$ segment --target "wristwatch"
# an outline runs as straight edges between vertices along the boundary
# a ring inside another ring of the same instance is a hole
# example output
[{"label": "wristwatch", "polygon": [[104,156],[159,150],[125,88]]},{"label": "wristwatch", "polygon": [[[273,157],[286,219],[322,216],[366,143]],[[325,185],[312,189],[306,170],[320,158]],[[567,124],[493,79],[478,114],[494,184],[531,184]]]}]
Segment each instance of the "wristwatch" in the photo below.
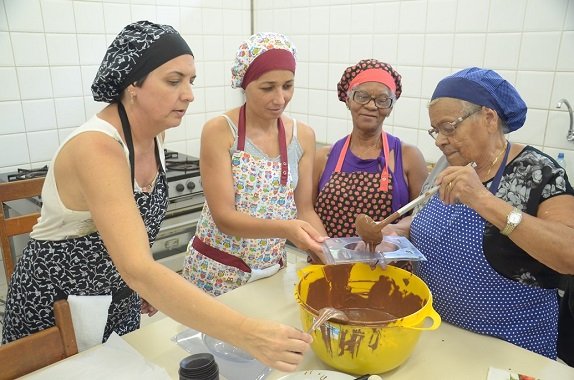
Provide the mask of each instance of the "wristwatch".
[{"label": "wristwatch", "polygon": [[518,208],[514,207],[512,211],[507,215],[507,223],[505,227],[500,231],[503,235],[507,236],[518,226],[522,219],[522,212]]}]

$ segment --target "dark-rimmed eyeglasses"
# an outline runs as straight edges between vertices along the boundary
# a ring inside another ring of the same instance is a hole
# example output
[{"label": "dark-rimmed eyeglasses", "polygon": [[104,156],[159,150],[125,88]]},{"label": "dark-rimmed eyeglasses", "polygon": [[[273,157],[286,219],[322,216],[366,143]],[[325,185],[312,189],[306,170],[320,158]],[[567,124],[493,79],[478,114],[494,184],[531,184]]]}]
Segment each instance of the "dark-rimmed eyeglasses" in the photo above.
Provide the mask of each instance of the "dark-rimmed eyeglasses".
[{"label": "dark-rimmed eyeglasses", "polygon": [[379,109],[386,109],[391,108],[395,100],[393,97],[388,97],[384,95],[378,96],[374,96],[364,91],[353,90],[350,94],[350,98],[354,101],[359,104],[364,105],[368,104],[371,100],[375,100],[374,101],[375,106]]},{"label": "dark-rimmed eyeglasses", "polygon": [[463,116],[458,117],[458,118],[451,122],[445,122],[436,127],[431,128],[427,131],[430,136],[435,140],[437,139],[439,132],[445,136],[449,136],[453,135],[456,129],[462,122],[482,109],[483,108],[479,108]]}]

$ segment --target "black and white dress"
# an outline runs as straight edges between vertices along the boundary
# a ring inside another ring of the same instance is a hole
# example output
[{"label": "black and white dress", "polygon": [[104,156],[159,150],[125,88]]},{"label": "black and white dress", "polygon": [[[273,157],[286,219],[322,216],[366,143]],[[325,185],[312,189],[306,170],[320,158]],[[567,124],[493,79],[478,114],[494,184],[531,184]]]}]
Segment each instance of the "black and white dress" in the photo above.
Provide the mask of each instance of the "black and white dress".
[{"label": "black and white dress", "polygon": [[[53,172],[48,173],[42,195],[44,204],[37,228],[45,233],[31,234],[32,238],[17,264],[9,285],[1,342],[6,343],[47,328],[54,325],[53,304],[55,300],[63,299],[70,295],[112,295],[112,302],[109,308],[103,341],[114,331],[120,335],[139,329],[141,299],[124,282],[112,261],[100,236],[92,222],[89,212],[66,210],[57,216],[49,215],[62,206],[54,186],[55,194],[50,194],[50,188],[55,185]],[[162,164],[153,189],[150,193],[142,192],[138,185],[134,185],[134,197],[147,230],[150,247],[152,245],[165,215],[168,201],[163,149],[158,140],[157,148]],[[72,134],[69,138],[85,131],[99,131],[109,135],[124,145],[117,131],[110,125],[95,116]],[[46,233],[54,237],[49,239],[45,238]],[[70,233],[71,224],[76,233]],[[67,235],[61,236],[62,230]]]}]

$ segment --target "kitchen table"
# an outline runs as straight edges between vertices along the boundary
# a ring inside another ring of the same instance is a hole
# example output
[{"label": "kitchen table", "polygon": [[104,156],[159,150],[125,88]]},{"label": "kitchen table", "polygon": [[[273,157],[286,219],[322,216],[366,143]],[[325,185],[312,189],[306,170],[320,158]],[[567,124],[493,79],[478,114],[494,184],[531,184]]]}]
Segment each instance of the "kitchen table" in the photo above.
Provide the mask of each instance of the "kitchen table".
[{"label": "kitchen table", "polygon": [[[422,332],[420,339],[409,359],[396,369],[382,374],[384,380],[407,379],[474,379],[485,380],[490,366],[505,369],[509,369],[548,380],[567,379],[574,379],[574,369],[565,365],[496,338],[476,334],[443,322],[437,330]],[[300,328],[299,311],[294,298],[294,287],[298,280],[296,271],[306,263],[288,263],[288,267],[272,277],[253,282],[219,297],[222,302],[233,308],[253,317],[272,319]],[[177,372],[180,360],[189,354],[174,342],[171,338],[188,328],[166,317],[122,337],[130,344],[147,360],[164,368],[174,380],[179,378]],[[329,367],[324,364],[309,349],[299,369],[328,369]],[[268,380],[276,379],[285,374],[274,371],[269,375]]]}]

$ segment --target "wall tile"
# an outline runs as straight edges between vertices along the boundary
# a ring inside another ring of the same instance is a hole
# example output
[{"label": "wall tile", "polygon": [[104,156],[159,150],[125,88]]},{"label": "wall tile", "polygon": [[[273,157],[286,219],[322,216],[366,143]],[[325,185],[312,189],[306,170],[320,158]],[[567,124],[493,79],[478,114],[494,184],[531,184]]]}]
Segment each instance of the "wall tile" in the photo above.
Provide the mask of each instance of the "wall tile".
[{"label": "wall tile", "polygon": [[324,112],[327,108],[327,99],[328,95],[327,91],[310,89],[309,92],[309,115],[319,115],[323,116]]},{"label": "wall tile", "polygon": [[556,104],[561,98],[566,98],[574,107],[574,72],[564,73],[559,72],[555,74],[554,84],[550,104],[550,108],[554,108]]},{"label": "wall tile", "polygon": [[54,129],[57,127],[55,114],[54,101],[51,99],[42,99],[38,100],[22,101],[22,109],[24,116],[26,131],[29,132],[40,131]]},{"label": "wall tile", "polygon": [[308,34],[304,35],[290,35],[289,37],[294,45],[296,49],[297,71],[299,71],[299,65],[301,62],[305,62],[309,61],[309,35]]},{"label": "wall tile", "polygon": [[74,1],[74,13],[76,24],[76,29],[78,33],[105,33],[104,21],[103,4],[86,2]]},{"label": "wall tile", "polygon": [[168,6],[158,6],[156,11],[157,15],[156,21],[157,23],[170,25],[179,31],[180,27],[180,15],[178,7]]},{"label": "wall tile", "polygon": [[[375,9],[373,4],[355,4],[351,6],[350,20],[351,34],[369,34],[373,32],[374,26],[374,9]],[[348,20],[349,15],[347,15]]]},{"label": "wall tile", "polygon": [[223,34],[226,35],[242,35],[243,22],[242,17],[242,10],[227,10],[224,12],[222,12]]},{"label": "wall tile", "polygon": [[329,37],[324,35],[311,35],[309,39],[309,62],[329,62]]},{"label": "wall tile", "polygon": [[435,35],[427,35],[425,40],[424,59],[424,65],[432,67],[441,66],[451,66],[452,61],[454,38],[454,34],[437,34]]},{"label": "wall tile", "polygon": [[294,96],[289,104],[288,111],[289,113],[293,113],[308,114],[308,107],[309,99],[308,95],[309,91],[307,88],[298,88],[296,87]]},{"label": "wall tile", "polygon": [[184,34],[197,35],[201,35],[203,32],[202,14],[202,10],[200,8],[180,7],[180,15],[181,19],[180,26],[180,33]]},{"label": "wall tile", "polygon": [[264,31],[275,30],[274,25],[273,10],[262,10],[256,9],[254,12],[254,16],[257,21],[254,27],[254,32],[260,32]]},{"label": "wall tile", "polygon": [[205,106],[206,112],[221,112],[225,111],[223,101],[225,95],[223,87],[210,87],[205,89]]},{"label": "wall tile", "polygon": [[534,108],[539,108],[548,109],[551,95],[554,74],[550,72],[520,71],[517,74],[516,87],[526,103],[529,109]]},{"label": "wall tile", "polygon": [[0,55],[0,66],[14,66],[14,59],[12,45],[10,40],[9,33],[0,32],[0,52],[3,52]]},{"label": "wall tile", "polygon": [[44,31],[47,33],[75,33],[76,31],[73,3],[71,1],[59,0],[42,0],[42,13],[44,24]]},{"label": "wall tile", "polygon": [[203,33],[210,35],[220,35],[223,30],[222,9],[203,9],[203,17],[202,21],[203,23]]},{"label": "wall tile", "polygon": [[373,37],[371,34],[361,35],[356,34],[352,36],[349,42],[349,57],[348,62],[357,62],[362,59],[369,58],[373,57]]},{"label": "wall tile", "polygon": [[17,66],[48,66],[48,56],[44,34],[32,33],[11,33],[12,49],[14,56],[14,61]]},{"label": "wall tile", "polygon": [[309,88],[314,89],[321,89],[328,88],[328,70],[326,70],[326,63],[309,63],[309,79],[308,84]]},{"label": "wall tile", "polygon": [[17,69],[19,85],[22,99],[39,99],[52,97],[52,84],[49,69],[46,67],[34,67],[36,68],[19,67]]},{"label": "wall tile", "polygon": [[455,31],[456,15],[456,0],[436,0],[428,2],[427,11],[427,18],[426,33],[451,33]]},{"label": "wall tile", "polygon": [[558,58],[557,69],[567,71],[574,71],[574,31],[565,31],[562,35],[562,39],[559,53]]},{"label": "wall tile", "polygon": [[[358,62],[347,62],[349,63],[332,64],[328,64],[328,69],[329,73],[328,80],[329,85],[328,85],[327,89],[332,91],[336,91],[338,82],[339,82],[346,68]],[[334,97],[336,98],[337,94],[335,93]]]},{"label": "wall tile", "polygon": [[26,133],[18,133],[16,134],[10,134],[0,135],[0,162],[3,167],[12,166],[18,166],[29,163],[30,161],[26,137]]},{"label": "wall tile", "polygon": [[487,29],[488,13],[489,1],[462,0],[458,0],[457,8],[456,29],[457,32],[485,32]]},{"label": "wall tile", "polygon": [[103,8],[105,31],[106,33],[113,34],[117,35],[126,25],[130,24],[131,20],[130,15],[130,8],[128,4],[113,4],[105,2],[103,4]]},{"label": "wall tile", "polygon": [[408,128],[394,127],[392,133],[397,137],[406,143],[411,144],[416,146],[418,142],[418,137],[419,133],[417,129]]},{"label": "wall tile", "polygon": [[538,0],[530,0],[527,2],[524,26],[524,31],[550,31],[561,30],[564,20],[564,16],[566,12],[568,4],[568,0],[556,0],[552,1]]},{"label": "wall tile", "polygon": [[442,155],[441,150],[434,144],[434,140],[430,137],[426,131],[421,130],[417,131],[418,137],[417,145],[424,157],[427,162],[436,162]]},{"label": "wall tile", "polygon": [[375,35],[373,38],[373,52],[372,56],[378,59],[391,64],[391,65],[395,65],[398,61],[398,35],[394,34],[390,34],[386,35]]},{"label": "wall tile", "polygon": [[78,127],[86,121],[86,116],[83,97],[71,97],[69,98],[58,98],[54,100],[57,128],[60,129]]},{"label": "wall tile", "polygon": [[329,20],[330,18],[329,27],[329,34],[347,34],[351,33],[352,27],[350,20],[350,17],[352,17],[351,6],[345,5],[335,5],[330,8]]},{"label": "wall tile", "polygon": [[396,68],[402,77],[402,92],[401,97],[420,97],[421,95],[422,71],[422,67],[418,66],[401,66]]},{"label": "wall tile", "polygon": [[48,59],[50,65],[79,65],[79,60],[78,44],[77,42],[76,35],[72,34],[46,34],[46,40]]},{"label": "wall tile", "polygon": [[400,2],[400,11],[399,32],[404,33],[424,33],[426,28],[426,15],[427,1],[416,0],[414,1]]},{"label": "wall tile", "polygon": [[541,138],[545,133],[548,114],[548,110],[531,109],[529,108],[526,121],[523,127],[507,135],[507,137],[510,142],[534,145],[542,143]]},{"label": "wall tile", "polygon": [[488,34],[486,44],[484,64],[485,66],[496,70],[501,69],[516,69],[518,64],[519,50],[521,37],[519,33],[497,33],[493,34]]},{"label": "wall tile", "polygon": [[101,102],[96,102],[91,95],[90,97],[85,97],[83,98],[84,102],[85,115],[85,119],[88,120],[107,106],[107,103]]},{"label": "wall tile", "polygon": [[0,68],[0,83],[2,83],[0,90],[0,101],[12,100],[16,100],[20,98],[20,93],[17,79],[16,70],[11,67],[6,68]]},{"label": "wall tile", "polygon": [[486,36],[483,34],[461,34],[457,33],[454,37],[454,43],[452,65],[456,67],[479,66],[483,66],[485,52]]},{"label": "wall tile", "polygon": [[321,7],[309,7],[309,19],[313,21],[309,24],[309,31],[311,35],[328,33],[329,29],[330,21],[330,12],[329,8]]},{"label": "wall tile", "polygon": [[[346,103],[339,100],[338,97],[338,92],[334,91],[329,91],[326,93],[327,101],[327,116],[331,117],[343,119],[350,119],[350,111],[346,108]],[[333,88],[337,88],[334,85]]]},{"label": "wall tile", "polygon": [[94,66],[81,66],[80,68],[81,72],[83,95],[92,96],[91,86],[93,81],[95,77],[99,66],[92,65]]},{"label": "wall tile", "polygon": [[[294,8],[291,12],[291,19],[290,17],[291,23],[290,30],[295,34],[303,34],[308,35],[310,28],[310,8]],[[315,22],[315,20],[312,21]]]},{"label": "wall tile", "polygon": [[227,85],[224,80],[224,66],[223,62],[219,61],[210,62],[204,66],[205,83],[211,86],[221,86],[223,87]]},{"label": "wall tile", "polygon": [[288,32],[291,25],[291,9],[275,9],[273,12],[273,28],[269,30],[275,31],[280,33],[289,34]]},{"label": "wall tile", "polygon": [[567,11],[565,16],[565,20],[563,30],[570,30],[570,31],[574,30],[574,2],[571,0],[569,1],[568,2],[568,6]]},{"label": "wall tile", "polygon": [[20,133],[25,132],[25,127],[24,122],[21,102],[17,101],[4,101],[0,103],[0,127],[3,134],[7,134]]},{"label": "wall tile", "polygon": [[419,108],[420,104],[420,98],[410,98],[401,96],[400,101],[400,107],[397,101],[397,107],[393,110],[394,118],[394,126],[414,128],[418,128],[420,123],[419,116],[419,112],[412,112],[411,110]]},{"label": "wall tile", "polygon": [[523,33],[522,42],[520,52],[519,69],[528,70],[553,70],[556,66],[556,64],[560,41],[560,32],[551,32],[547,33]]},{"label": "wall tile", "polygon": [[398,33],[399,29],[400,15],[400,2],[396,2],[388,3],[380,2],[375,4],[374,15],[374,27],[373,32],[378,34],[379,33]]},{"label": "wall tile", "polygon": [[9,29],[7,18],[4,7],[0,7],[0,31],[8,31]]},{"label": "wall tile", "polygon": [[319,116],[309,115],[307,123],[311,126],[315,132],[316,140],[320,142],[333,142],[327,140],[327,133],[328,119],[323,116]]},{"label": "wall tile", "polygon": [[166,142],[185,141],[186,139],[186,132],[185,128],[181,125],[180,126],[166,130],[165,136]]},{"label": "wall tile", "polygon": [[78,48],[80,60],[80,65],[99,65],[103,58],[107,49],[108,45],[103,34],[77,34]]},{"label": "wall tile", "polygon": [[49,131],[31,132],[27,134],[28,143],[30,158],[30,162],[48,161],[52,158],[59,146],[59,138],[56,130]]},{"label": "wall tile", "polygon": [[496,1],[496,3],[491,5],[488,17],[488,30],[491,32],[510,32],[522,29],[524,22],[527,0],[512,0]]},{"label": "wall tile", "polygon": [[206,122],[204,115],[185,115],[185,123],[186,135],[188,140],[195,139],[200,139],[203,127]]},{"label": "wall tile", "polygon": [[398,64],[403,65],[422,65],[424,52],[424,35],[416,35],[400,34],[398,40]]},{"label": "wall tile", "polygon": [[223,56],[223,36],[204,36],[204,60],[207,61],[220,60],[218,61],[224,60],[230,58]]},{"label": "wall tile", "polygon": [[63,129],[58,129],[58,138],[61,145],[76,128],[65,128]]},{"label": "wall tile", "polygon": [[327,126],[325,131],[326,133],[326,141],[320,141],[323,142],[334,143],[349,134],[350,132],[348,128],[348,121],[345,119],[333,118],[331,117],[327,119]]},{"label": "wall tile", "polygon": [[4,0],[3,2],[5,7],[8,26],[12,32],[43,32],[44,28],[42,18],[41,8],[39,0]]},{"label": "wall tile", "polygon": [[157,20],[157,14],[155,5],[144,5],[146,4],[138,5],[132,3],[131,8],[132,21],[144,20],[148,20],[153,21]]},{"label": "wall tile", "polygon": [[73,67],[69,66],[63,67],[52,67],[51,70],[53,93],[54,97],[64,97],[81,96],[83,92],[82,89],[82,81],[80,68],[77,66]]},{"label": "wall tile", "polygon": [[335,62],[344,63],[349,62],[350,56],[351,35],[330,35],[328,39],[329,39],[329,62]]}]

